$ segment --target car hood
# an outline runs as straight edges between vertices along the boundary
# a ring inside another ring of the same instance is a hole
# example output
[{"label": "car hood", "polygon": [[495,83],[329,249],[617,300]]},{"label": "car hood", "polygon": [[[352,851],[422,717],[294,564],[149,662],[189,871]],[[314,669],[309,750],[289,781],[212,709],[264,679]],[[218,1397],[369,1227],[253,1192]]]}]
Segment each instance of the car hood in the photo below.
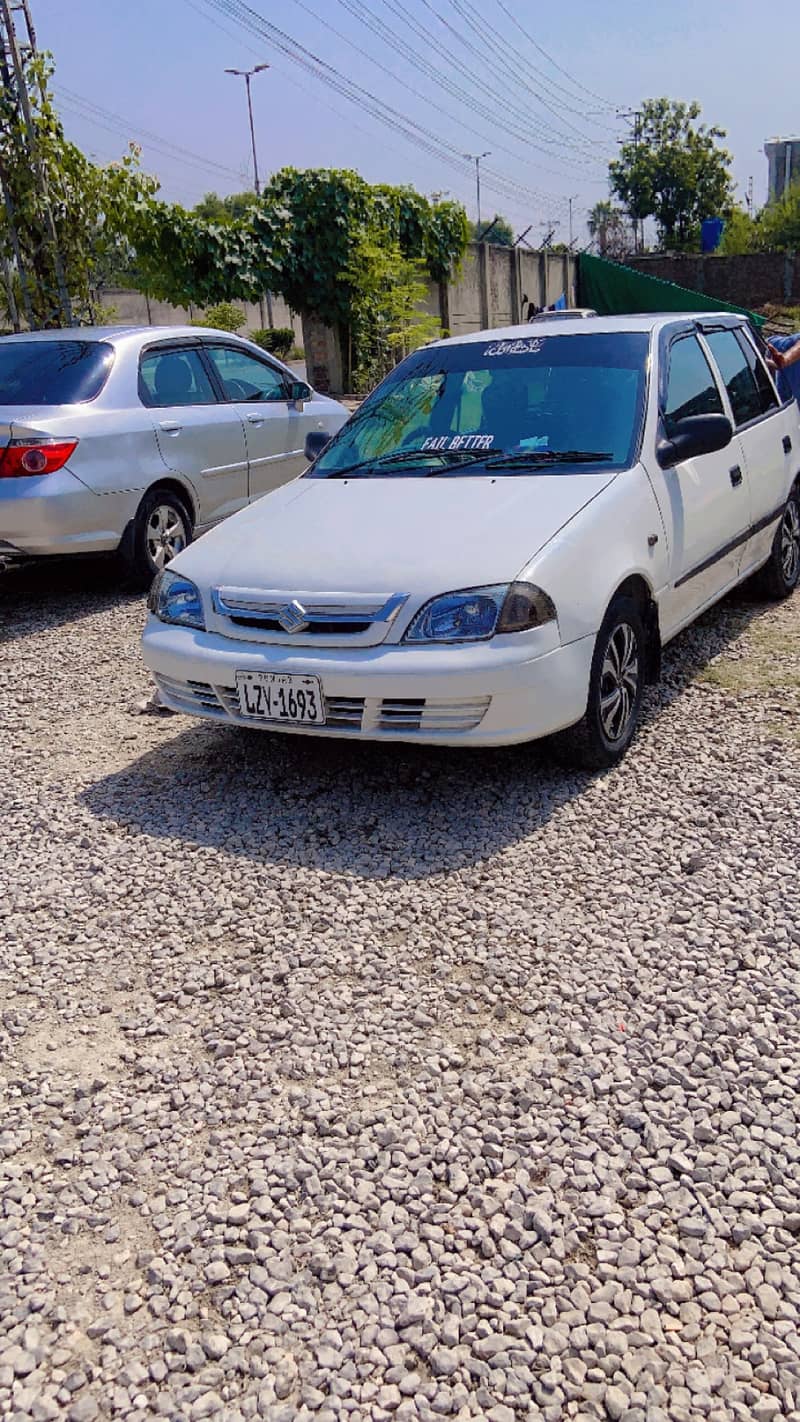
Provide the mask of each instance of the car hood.
[{"label": "car hood", "polygon": [[204,588],[222,585],[275,590],[401,592],[411,594],[509,581],[570,520],[617,477],[613,472],[585,474],[550,474],[424,478],[372,478],[341,480],[301,478],[263,498],[218,526],[180,554],[173,565]]}]

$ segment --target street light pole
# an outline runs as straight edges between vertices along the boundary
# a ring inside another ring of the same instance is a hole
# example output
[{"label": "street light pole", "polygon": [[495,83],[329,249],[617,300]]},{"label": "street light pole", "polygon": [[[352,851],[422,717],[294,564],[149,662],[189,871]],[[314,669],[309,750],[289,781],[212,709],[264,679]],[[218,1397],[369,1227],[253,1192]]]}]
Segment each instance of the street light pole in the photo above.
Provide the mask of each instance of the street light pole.
[{"label": "street light pole", "polygon": [[579,195],[575,194],[568,197],[569,213],[569,246],[572,247],[573,239],[573,203]]},{"label": "street light pole", "polygon": [[[254,181],[254,188],[257,198],[261,191],[258,169],[257,152],[251,94],[251,79],[255,74],[267,70],[270,66],[266,63],[261,63],[248,70],[243,71],[235,68],[226,68],[225,73],[244,78],[245,82],[252,150]],[[268,291],[266,295],[267,307],[267,318],[270,329],[273,325],[273,320],[271,296]],[[265,318],[263,297],[259,297],[260,319],[263,327]]]},{"label": "street light pole", "polygon": [[480,178],[480,161],[484,158],[491,155],[490,150],[478,155],[467,153],[462,155],[470,161],[474,161],[476,170],[476,186],[477,208],[477,224],[479,230],[481,222]]}]

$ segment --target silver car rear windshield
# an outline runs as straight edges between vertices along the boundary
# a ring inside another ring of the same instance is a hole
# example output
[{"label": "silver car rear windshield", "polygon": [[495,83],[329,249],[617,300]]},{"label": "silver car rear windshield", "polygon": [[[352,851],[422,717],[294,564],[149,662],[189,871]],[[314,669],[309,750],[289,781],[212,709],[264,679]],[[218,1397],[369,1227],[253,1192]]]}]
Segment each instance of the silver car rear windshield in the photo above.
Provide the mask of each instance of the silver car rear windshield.
[{"label": "silver car rear windshield", "polygon": [[56,406],[90,401],[99,394],[106,382],[114,357],[113,347],[106,342],[73,340],[0,341],[0,405]]},{"label": "silver car rear windshield", "polygon": [[549,472],[573,473],[621,470],[635,462],[643,416],[650,335],[646,332],[554,333],[423,348],[405,360],[377,387],[319,457],[306,477],[417,477]]}]

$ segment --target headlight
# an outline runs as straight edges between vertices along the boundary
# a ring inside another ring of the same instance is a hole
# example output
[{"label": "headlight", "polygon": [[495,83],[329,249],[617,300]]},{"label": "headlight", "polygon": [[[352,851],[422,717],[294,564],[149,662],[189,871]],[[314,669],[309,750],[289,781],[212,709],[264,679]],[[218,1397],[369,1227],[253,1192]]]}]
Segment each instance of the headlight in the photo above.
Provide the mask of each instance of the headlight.
[{"label": "headlight", "polygon": [[147,601],[148,609],[164,622],[205,630],[205,618],[199,590],[193,582],[177,573],[165,569],[158,576],[152,586]]},{"label": "headlight", "polygon": [[460,642],[489,639],[496,634],[526,630],[556,619],[556,610],[550,598],[539,588],[522,582],[451,592],[433,599],[420,610],[405,633],[404,640],[414,642]]}]

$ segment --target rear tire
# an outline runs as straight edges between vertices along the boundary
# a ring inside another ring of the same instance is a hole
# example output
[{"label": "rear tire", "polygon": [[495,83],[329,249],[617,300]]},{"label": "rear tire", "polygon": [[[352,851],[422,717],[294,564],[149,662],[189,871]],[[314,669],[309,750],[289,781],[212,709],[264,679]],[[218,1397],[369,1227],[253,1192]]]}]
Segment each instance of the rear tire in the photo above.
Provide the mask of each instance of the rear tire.
[{"label": "rear tire", "polygon": [[142,499],[134,519],[128,546],[123,556],[130,574],[136,585],[148,590],[155,577],[192,539],[193,528],[191,515],[185,501],[172,490],[155,487],[148,491]]},{"label": "rear tire", "polygon": [[606,769],[616,764],[625,753],[636,731],[647,672],[647,639],[641,605],[634,599],[623,595],[614,599],[607,612],[597,637],[591,668],[586,712],[580,722],[556,736],[556,744],[561,755],[571,764],[590,770]]},{"label": "rear tire", "polygon": [[795,485],[790,494],[775,533],[769,559],[762,569],[758,572],[754,580],[757,590],[766,597],[775,600],[783,600],[792,594],[800,581],[800,492]]}]

